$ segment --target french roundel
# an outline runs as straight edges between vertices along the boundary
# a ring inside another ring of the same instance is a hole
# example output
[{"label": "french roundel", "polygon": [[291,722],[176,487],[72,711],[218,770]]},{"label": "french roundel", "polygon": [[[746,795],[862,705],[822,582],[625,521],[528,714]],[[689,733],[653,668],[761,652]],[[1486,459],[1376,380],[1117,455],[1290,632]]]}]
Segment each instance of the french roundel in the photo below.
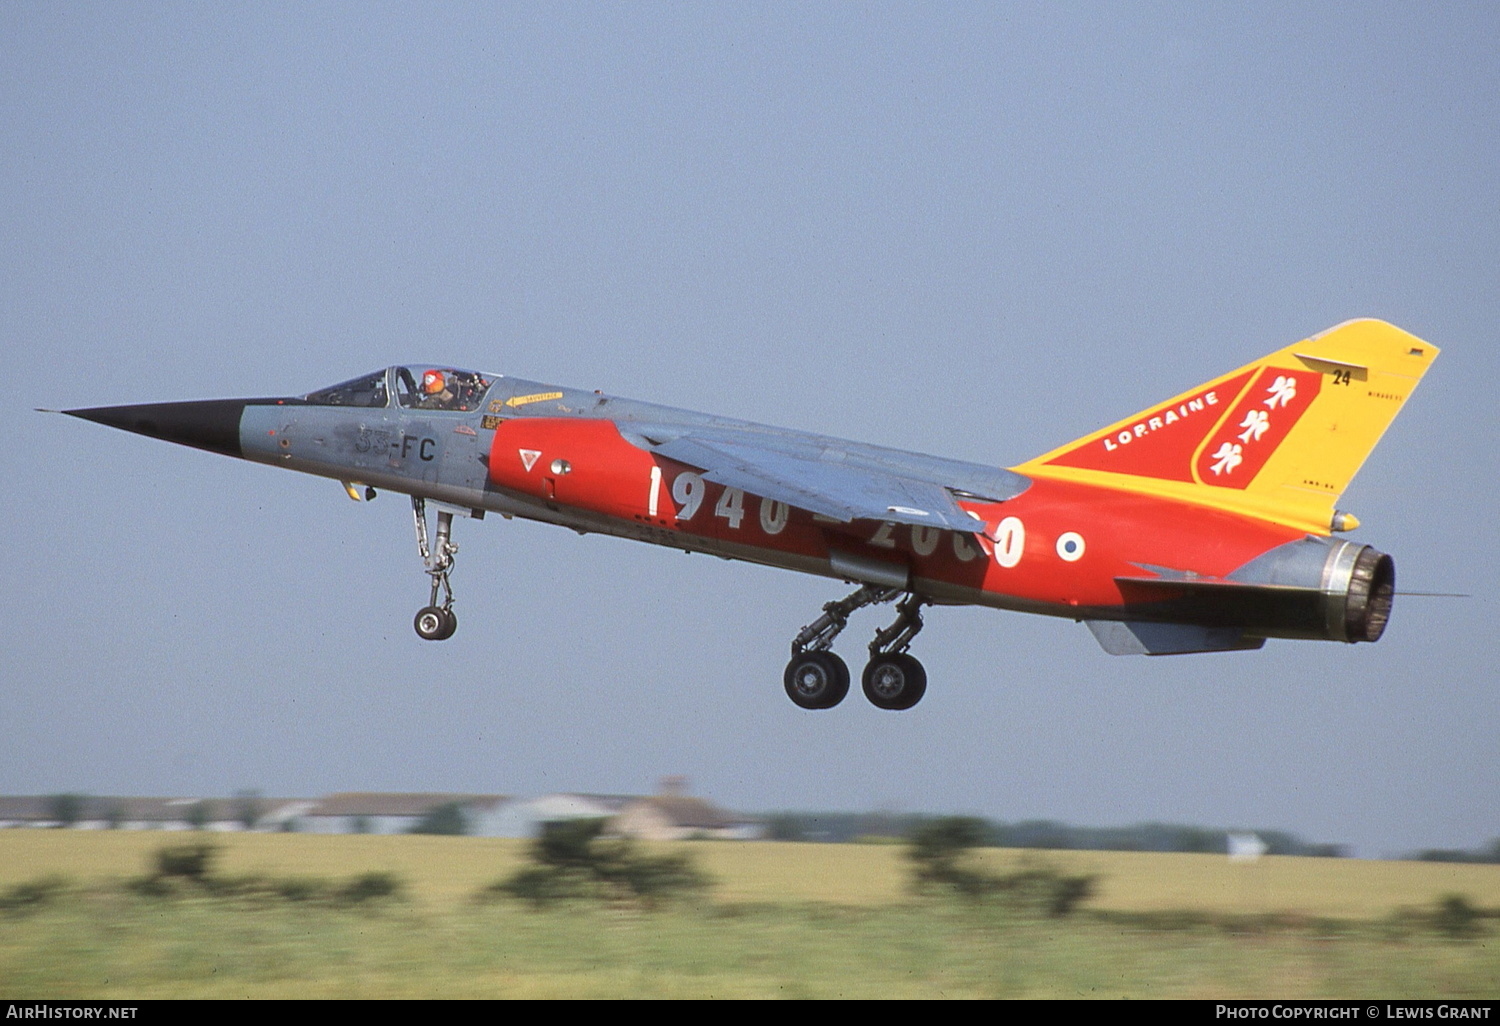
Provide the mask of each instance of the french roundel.
[{"label": "french roundel", "polygon": [[1074,562],[1081,558],[1085,550],[1085,544],[1083,538],[1076,532],[1064,532],[1057,540],[1056,549],[1059,557],[1068,562]]}]

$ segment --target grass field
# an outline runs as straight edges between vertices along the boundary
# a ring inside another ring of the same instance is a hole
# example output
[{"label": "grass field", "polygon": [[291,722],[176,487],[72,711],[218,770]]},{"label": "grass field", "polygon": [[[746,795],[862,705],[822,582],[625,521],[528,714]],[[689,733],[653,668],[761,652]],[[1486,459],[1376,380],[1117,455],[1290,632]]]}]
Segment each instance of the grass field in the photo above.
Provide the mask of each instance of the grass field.
[{"label": "grass field", "polygon": [[[1236,865],[1217,855],[1119,852],[1029,852],[991,848],[979,854],[986,866],[999,871],[1037,858],[1070,873],[1094,873],[1100,878],[1089,908],[1125,911],[1193,910],[1247,914],[1290,912],[1322,917],[1377,919],[1403,907],[1427,905],[1444,893],[1463,893],[1476,905],[1500,908],[1500,866],[1493,865],[1273,857]],[[529,842],[505,839],[396,835],[232,834],[193,835],[180,832],[0,830],[0,888],[47,875],[61,875],[83,884],[138,875],[147,870],[153,852],[165,845],[204,836],[221,846],[220,868],[224,873],[340,877],[368,871],[388,871],[400,875],[419,904],[434,911],[467,901],[483,886],[523,865]],[[883,905],[906,900],[909,873],[902,846],[704,842],[687,845],[716,882],[712,897],[723,902],[822,902],[845,905]]]},{"label": "grass field", "polygon": [[[477,904],[476,892],[525,863],[526,842],[452,837],[275,835],[213,835],[224,875],[345,879],[371,870],[395,874],[406,887],[402,899],[354,909],[287,903],[249,905],[206,897],[144,899],[120,887],[125,878],[144,875],[157,848],[191,838],[183,833],[0,831],[0,891],[49,875],[69,879],[64,895],[31,911],[0,913],[0,997],[583,997],[1005,997],[1009,996],[1188,997],[1500,997],[1500,919],[1482,921],[1479,935],[1461,942],[1392,917],[1401,908],[1430,908],[1441,895],[1460,892],[1475,906],[1500,909],[1500,866],[1273,858],[1236,866],[1221,856],[988,850],[980,857],[997,872],[1039,857],[1064,872],[1097,874],[1097,890],[1079,915],[1052,920],[1001,906],[914,899],[907,887],[908,869],[899,846],[704,842],[687,846],[715,881],[711,894],[695,904],[652,913],[626,908],[575,906],[539,912],[511,902]],[[1141,925],[1174,911],[1201,917],[1173,930]],[[1256,925],[1255,917],[1275,914],[1277,926]]]}]

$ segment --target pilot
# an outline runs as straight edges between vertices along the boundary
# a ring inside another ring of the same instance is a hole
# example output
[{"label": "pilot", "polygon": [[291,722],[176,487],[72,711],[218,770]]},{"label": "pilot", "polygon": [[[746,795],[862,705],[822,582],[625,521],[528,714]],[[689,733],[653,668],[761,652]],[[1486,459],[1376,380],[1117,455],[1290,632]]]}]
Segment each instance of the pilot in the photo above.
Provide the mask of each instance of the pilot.
[{"label": "pilot", "polygon": [[434,369],[425,372],[421,378],[422,407],[432,409],[446,409],[454,398],[454,394],[448,387],[446,377],[442,371]]}]

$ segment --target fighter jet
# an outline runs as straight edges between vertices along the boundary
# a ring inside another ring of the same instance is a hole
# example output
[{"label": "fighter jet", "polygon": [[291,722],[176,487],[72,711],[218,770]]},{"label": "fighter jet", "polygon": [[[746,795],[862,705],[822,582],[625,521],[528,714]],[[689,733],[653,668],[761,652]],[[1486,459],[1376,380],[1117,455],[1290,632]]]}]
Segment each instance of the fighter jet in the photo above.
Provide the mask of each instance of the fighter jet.
[{"label": "fighter jet", "polygon": [[782,680],[788,697],[804,710],[832,709],[850,690],[850,670],[831,648],[854,610],[894,602],[895,621],[875,634],[860,681],[867,699],[881,709],[908,710],[926,693],[926,672],[909,651],[929,606],[974,604],[1081,620],[1110,654],[1173,654],[1258,649],[1271,637],[1372,643],[1381,637],[1391,612],[1396,578],[1391,556],[1338,536],[1359,524],[1335,503],[1438,354],[1438,348],[1380,320],[1340,324],[1012,468],[1002,468],[903,451],[662,406],[592,391],[427,363],[394,366],[300,396],[124,405],[62,412],[127,431],[340,481],[351,499],[368,500],[381,488],[410,496],[417,544],[431,588],[414,626],[421,638],[437,642],[455,634],[453,517],[495,513],[829,577],[857,586],[796,634]]}]

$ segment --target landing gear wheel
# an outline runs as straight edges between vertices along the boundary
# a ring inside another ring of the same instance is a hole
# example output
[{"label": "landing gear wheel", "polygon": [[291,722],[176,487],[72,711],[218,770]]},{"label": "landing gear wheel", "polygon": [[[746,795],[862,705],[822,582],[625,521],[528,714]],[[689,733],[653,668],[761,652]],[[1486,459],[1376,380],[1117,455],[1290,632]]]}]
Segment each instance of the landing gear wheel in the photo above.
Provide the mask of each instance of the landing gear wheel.
[{"label": "landing gear wheel", "polygon": [[788,697],[801,708],[812,710],[832,708],[841,702],[848,692],[851,678],[847,666],[840,657],[829,651],[813,651],[794,656],[784,671],[784,684]]},{"label": "landing gear wheel", "polygon": [[427,606],[418,612],[414,620],[414,627],[418,635],[426,640],[435,641],[445,640],[453,635],[457,626],[457,618],[450,609],[436,606]]},{"label": "landing gear wheel", "polygon": [[875,654],[862,674],[862,688],[867,699],[878,708],[889,710],[906,710],[918,703],[926,692],[926,673],[920,662],[908,654]]}]

